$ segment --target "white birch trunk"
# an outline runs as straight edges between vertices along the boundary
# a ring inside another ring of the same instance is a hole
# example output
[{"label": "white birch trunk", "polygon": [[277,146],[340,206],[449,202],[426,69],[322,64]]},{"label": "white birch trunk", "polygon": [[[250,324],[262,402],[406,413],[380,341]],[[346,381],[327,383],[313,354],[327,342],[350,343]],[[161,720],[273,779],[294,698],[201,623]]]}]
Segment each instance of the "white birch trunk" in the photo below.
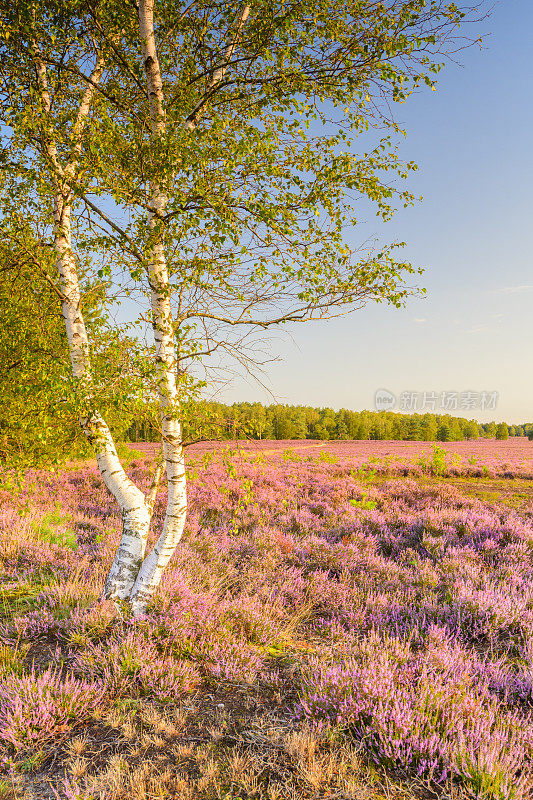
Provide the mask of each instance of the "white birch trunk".
[{"label": "white birch trunk", "polygon": [[[127,476],[119,460],[110,430],[97,410],[90,409],[80,420],[81,427],[94,448],[99,469],[106,486],[115,498],[122,513],[123,529],[121,541],[105,585],[104,594],[110,599],[126,599],[129,595],[144,555],[150,520],[150,514],[143,494]],[[70,241],[70,208],[66,206],[56,212],[56,233],[55,240],[61,291],[63,296],[62,309],[65,322],[74,378],[77,378],[86,403],[91,406],[92,381],[88,337],[80,305],[80,294],[78,278]]]},{"label": "white birch trunk", "polygon": [[[73,374],[88,412],[80,418],[80,425],[94,448],[99,469],[106,486],[116,499],[122,513],[123,527],[122,538],[104,588],[105,596],[112,599],[128,599],[144,555],[151,515],[143,494],[127,476],[119,460],[110,430],[98,410],[92,407],[93,384],[88,336],[82,312],[79,280],[71,240],[71,214],[72,200],[71,181],[75,178],[81,152],[83,132],[94,94],[94,87],[100,80],[103,70],[103,61],[99,60],[91,76],[92,83],[84,92],[73,129],[73,151],[65,168],[61,168],[54,139],[45,132],[46,149],[54,172],[55,195],[54,222],[54,241],[62,298],[62,311],[65,323]],[[36,55],[36,67],[41,96],[42,109],[45,120],[50,111],[50,98],[48,89],[46,67],[40,58]]]},{"label": "white birch trunk", "polygon": [[[179,416],[179,400],[176,379],[176,354],[167,263],[164,248],[162,227],[157,219],[166,212],[167,196],[162,186],[155,181],[150,188],[150,211],[148,223],[151,237],[150,262],[147,267],[151,293],[152,322],[155,340],[158,393],[161,404],[162,442],[168,489],[168,500],[163,530],[153,550],[144,560],[131,593],[131,603],[135,615],[143,613],[149,600],[159,585],[163,572],[183,533],[187,508],[186,480],[181,427]],[[153,0],[139,0],[139,23],[143,61],[149,98],[151,131],[154,140],[164,134],[166,126],[162,82],[155,42],[153,14]]]},{"label": "white birch trunk", "polygon": [[106,423],[98,411],[92,408],[92,379],[88,338],[81,308],[81,300],[78,276],[71,244],[70,218],[71,212],[70,206],[58,195],[55,215],[56,231],[54,239],[60,280],[60,288],[63,296],[62,307],[70,353],[73,375],[78,380],[83,399],[88,407],[87,413],[80,418],[80,425],[94,449],[99,469],[105,484],[116,500],[122,513],[123,530],[121,541],[105,584],[104,595],[111,599],[128,599],[144,555],[151,516],[142,491],[136,487],[126,474],[117,454],[111,433]]},{"label": "white birch trunk", "polygon": [[[80,418],[80,425],[94,449],[99,469],[106,486],[115,498],[122,513],[123,527],[122,538],[105,586],[105,596],[114,599],[126,599],[129,595],[144,554],[150,521],[150,514],[143,494],[127,476],[119,460],[110,430],[97,410],[90,409],[86,415]],[[62,308],[69,345],[73,375],[78,381],[85,402],[91,406],[92,382],[88,337],[80,305],[80,294],[78,277],[70,240],[70,208],[64,205],[61,210],[59,202],[56,208],[56,231],[55,242],[61,291],[63,296]]]},{"label": "white birch trunk", "polygon": [[[148,223],[153,241],[148,272],[151,294],[152,322],[154,331],[158,372],[158,392],[162,408],[163,453],[166,466],[168,493],[168,501],[163,530],[153,550],[143,562],[131,594],[132,609],[135,615],[142,614],[160,582],[164,570],[182,536],[187,512],[187,491],[181,427],[179,415],[179,400],[176,382],[176,352],[167,264],[164,250],[162,225],[158,221],[166,212],[168,197],[163,187],[155,181],[150,188],[150,211]],[[165,134],[166,124],[163,87],[154,34],[154,0],[139,0],[138,11],[142,54],[149,100],[151,133],[154,140]],[[214,72],[207,91],[211,92],[223,78],[238,41],[241,30],[249,15],[250,7],[247,3],[240,16],[235,33],[225,52],[223,64]],[[200,102],[184,122],[185,130],[192,131],[196,128],[204,106]]]}]

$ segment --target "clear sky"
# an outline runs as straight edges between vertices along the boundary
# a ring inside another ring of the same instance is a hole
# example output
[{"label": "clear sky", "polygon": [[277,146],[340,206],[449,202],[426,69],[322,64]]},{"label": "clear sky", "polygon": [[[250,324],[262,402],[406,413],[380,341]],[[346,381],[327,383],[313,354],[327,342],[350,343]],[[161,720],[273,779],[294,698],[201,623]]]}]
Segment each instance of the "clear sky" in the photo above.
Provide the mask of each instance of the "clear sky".
[{"label": "clear sky", "polygon": [[[426,270],[420,281],[427,289],[427,298],[412,300],[404,310],[375,305],[335,321],[311,323],[291,329],[291,337],[274,340],[272,349],[281,359],[268,367],[267,393],[254,383],[237,379],[219,397],[225,401],[252,400],[372,410],[376,389],[388,389],[400,401],[401,392],[419,393],[418,406],[423,403],[423,393],[436,392],[438,412],[441,392],[459,392],[457,415],[515,422],[533,421],[533,370],[529,358],[533,336],[533,158],[533,74],[530,33],[533,27],[533,3],[529,0],[502,0],[493,7],[490,17],[472,32],[486,37],[482,48],[475,46],[459,54],[461,65],[451,63],[439,74],[437,92],[425,91],[396,108],[396,119],[408,129],[401,155],[418,162],[420,169],[410,177],[408,187],[424,201],[398,213],[393,221],[381,227],[370,214],[365,225],[365,237],[378,232],[384,240],[407,241],[403,255]],[[481,392],[498,392],[496,410],[460,410],[462,392],[478,393],[473,402],[482,404]],[[347,242],[359,243],[354,231],[346,231]]]}]

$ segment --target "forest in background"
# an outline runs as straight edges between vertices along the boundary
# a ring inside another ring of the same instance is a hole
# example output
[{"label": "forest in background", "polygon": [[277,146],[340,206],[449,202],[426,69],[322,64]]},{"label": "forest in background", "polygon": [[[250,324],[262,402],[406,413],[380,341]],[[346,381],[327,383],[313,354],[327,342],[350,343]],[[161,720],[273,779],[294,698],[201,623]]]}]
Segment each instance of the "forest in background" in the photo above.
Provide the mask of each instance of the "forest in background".
[{"label": "forest in background", "polygon": [[[491,422],[483,423],[446,414],[405,414],[389,411],[353,411],[345,409],[319,408],[300,405],[273,404],[266,406],[258,402],[238,402],[231,405],[208,401],[196,404],[192,413],[188,414],[185,429],[185,437],[189,442],[204,438],[216,438],[226,440],[242,438],[262,439],[375,440],[454,441],[483,438],[504,440],[509,437],[533,435],[533,422],[519,425]],[[153,421],[148,418],[134,420],[125,433],[125,440],[132,442],[151,441],[156,438],[157,430],[155,426],[156,415],[154,410]]]}]

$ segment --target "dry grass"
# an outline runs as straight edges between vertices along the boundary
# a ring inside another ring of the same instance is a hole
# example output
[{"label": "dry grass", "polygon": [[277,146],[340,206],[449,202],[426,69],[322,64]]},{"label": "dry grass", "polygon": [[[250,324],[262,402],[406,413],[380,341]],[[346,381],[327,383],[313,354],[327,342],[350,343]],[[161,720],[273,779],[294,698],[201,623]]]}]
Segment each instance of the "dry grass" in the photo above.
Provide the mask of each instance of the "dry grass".
[{"label": "dry grass", "polygon": [[[0,800],[110,800],[238,800],[246,798],[257,800],[428,800],[435,795],[426,787],[383,772],[369,764],[356,746],[336,739],[330,731],[316,732],[304,724],[298,725],[279,713],[272,700],[244,687],[224,696],[224,709],[218,708],[220,697],[197,695],[193,707],[182,705],[159,707],[145,700],[133,710],[116,706],[65,739],[51,744],[39,769],[25,772],[17,764],[17,780],[0,785]],[[441,800],[459,800],[461,793],[451,789],[441,793]]]}]

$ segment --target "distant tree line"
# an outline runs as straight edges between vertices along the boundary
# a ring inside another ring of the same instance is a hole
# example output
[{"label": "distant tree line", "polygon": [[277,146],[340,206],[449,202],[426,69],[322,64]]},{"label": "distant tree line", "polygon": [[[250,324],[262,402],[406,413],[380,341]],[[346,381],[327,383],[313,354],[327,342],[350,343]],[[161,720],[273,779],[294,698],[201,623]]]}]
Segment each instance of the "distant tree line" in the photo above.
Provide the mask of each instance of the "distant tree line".
[{"label": "distant tree line", "polygon": [[[402,440],[447,441],[473,440],[483,438],[504,440],[516,436],[530,436],[533,440],[533,422],[520,425],[493,422],[483,423],[450,415],[426,414],[404,414],[387,411],[364,411],[358,412],[345,409],[320,408],[275,404],[266,406],[258,402],[253,403],[243,402],[227,405],[215,402],[198,403],[186,415],[185,432],[187,441],[209,438],[227,440],[239,438],[288,440],[293,439],[346,440]],[[148,416],[140,420],[134,420],[125,434],[129,442],[150,441],[155,438],[156,430]]]}]

